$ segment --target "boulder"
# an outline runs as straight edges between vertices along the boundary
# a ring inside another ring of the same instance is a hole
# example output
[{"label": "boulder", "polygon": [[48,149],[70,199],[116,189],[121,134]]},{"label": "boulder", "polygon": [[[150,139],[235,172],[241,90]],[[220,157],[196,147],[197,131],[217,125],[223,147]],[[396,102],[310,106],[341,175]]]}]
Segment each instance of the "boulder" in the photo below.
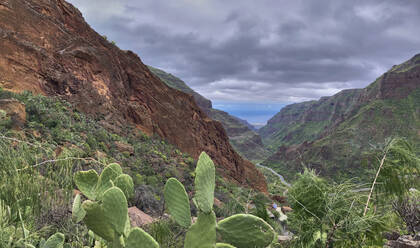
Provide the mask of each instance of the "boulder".
[{"label": "boulder", "polygon": [[222,208],[224,204],[223,205],[223,201],[222,203],[219,199],[218,200],[215,196],[214,201],[214,205],[218,207],[218,208]]},{"label": "boulder", "polygon": [[129,144],[124,143],[119,141],[118,141],[114,142],[114,143],[118,151],[123,152],[127,152],[131,155],[135,154],[134,153],[134,147]]},{"label": "boulder", "polygon": [[140,210],[136,207],[132,207],[128,208],[128,213],[130,220],[131,226],[134,227],[141,227],[152,223],[156,220],[154,218]]}]

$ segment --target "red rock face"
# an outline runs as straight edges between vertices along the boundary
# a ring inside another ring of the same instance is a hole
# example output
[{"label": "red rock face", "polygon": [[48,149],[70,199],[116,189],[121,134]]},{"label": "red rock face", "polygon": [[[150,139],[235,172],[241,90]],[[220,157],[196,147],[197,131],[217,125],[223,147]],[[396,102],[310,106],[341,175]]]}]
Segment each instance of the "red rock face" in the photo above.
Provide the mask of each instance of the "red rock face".
[{"label": "red rock face", "polygon": [[126,122],[134,124],[140,129],[148,134],[156,133],[186,152],[197,158],[201,151],[207,152],[219,166],[219,170],[228,178],[244,185],[266,192],[267,188],[264,178],[254,165],[240,157],[229,144],[227,136],[221,124],[208,118],[195,103],[192,97],[184,93],[169,88],[152,74],[136,54],[130,51],[122,51],[94,31],[84,20],[80,12],[70,4],[62,0],[0,0],[0,84],[3,88],[19,92],[25,90],[52,96],[59,96],[75,104],[78,109],[88,114],[105,116],[105,120],[117,126]]},{"label": "red rock face", "polygon": [[418,66],[406,72],[391,72],[385,73],[383,78],[380,83],[380,99],[389,99],[393,98],[400,99],[407,97],[412,91],[419,87],[420,77],[420,67]]}]

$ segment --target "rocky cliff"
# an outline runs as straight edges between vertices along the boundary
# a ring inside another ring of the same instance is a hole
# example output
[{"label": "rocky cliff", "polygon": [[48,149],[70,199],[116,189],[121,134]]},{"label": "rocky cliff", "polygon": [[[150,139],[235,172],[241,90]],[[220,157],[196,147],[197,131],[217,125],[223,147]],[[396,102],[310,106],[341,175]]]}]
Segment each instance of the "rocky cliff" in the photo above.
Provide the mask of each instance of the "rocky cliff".
[{"label": "rocky cliff", "polygon": [[263,147],[261,136],[252,129],[250,124],[245,121],[233,116],[226,112],[212,108],[212,102],[188,87],[186,83],[177,77],[162,70],[149,66],[150,70],[169,86],[176,89],[192,95],[200,108],[212,119],[220,122],[223,126],[229,138],[231,144],[237,152],[247,159],[253,161],[258,162],[268,157],[268,151]]},{"label": "rocky cliff", "polygon": [[314,101],[290,105],[281,110],[278,114],[269,121],[267,126],[262,129],[261,133],[267,145],[271,146],[276,152],[263,163],[276,169],[287,177],[292,178],[295,173],[303,170],[303,165],[314,169],[326,176],[337,179],[355,177],[363,177],[366,171],[376,167],[375,151],[385,144],[386,140],[396,136],[405,137],[416,145],[420,145],[420,54],[404,63],[393,67],[365,89],[345,90],[333,96]]},{"label": "rocky cliff", "polygon": [[196,158],[201,151],[206,151],[218,165],[224,176],[244,185],[249,185],[259,190],[266,191],[265,181],[254,165],[240,157],[229,144],[227,136],[221,124],[210,119],[196,104],[191,96],[168,87],[149,71],[137,55],[130,51],[122,51],[93,30],[84,20],[81,13],[70,4],[62,0],[0,0],[0,83],[3,88],[18,92],[26,90],[50,96],[59,96],[74,104],[81,111],[101,119],[116,130],[120,123],[130,122],[147,134],[157,134]]}]

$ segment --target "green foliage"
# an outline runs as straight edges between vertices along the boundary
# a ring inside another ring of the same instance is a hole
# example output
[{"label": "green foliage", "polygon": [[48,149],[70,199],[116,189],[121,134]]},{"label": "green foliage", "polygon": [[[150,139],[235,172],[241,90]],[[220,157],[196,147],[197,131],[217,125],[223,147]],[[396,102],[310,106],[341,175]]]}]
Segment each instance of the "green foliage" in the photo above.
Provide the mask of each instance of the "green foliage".
[{"label": "green foliage", "polygon": [[378,178],[378,188],[380,191],[385,193],[389,196],[403,197],[409,190],[409,189],[420,185],[418,178],[420,174],[420,158],[418,158],[412,145],[405,139],[397,138],[391,140],[385,149],[386,157]]},{"label": "green foliage", "polygon": [[290,227],[292,231],[299,234],[297,238],[293,241],[295,246],[304,247],[325,247],[329,246],[346,247],[359,247],[363,245],[379,245],[383,243],[381,233],[386,227],[383,217],[380,213],[369,212],[367,215],[363,215],[363,211],[365,204],[366,196],[357,191],[359,187],[352,183],[348,182],[340,184],[328,183],[316,176],[313,172],[306,170],[293,185],[288,194],[290,203],[293,211],[288,217]]},{"label": "green foliage", "polygon": [[72,218],[75,223],[77,223],[81,221],[85,217],[86,213],[86,211],[82,208],[81,195],[79,194],[77,194],[74,200],[72,210]]},{"label": "green foliage", "polygon": [[[101,242],[103,247],[106,242],[97,236],[88,236],[88,230],[84,222],[73,222],[68,210],[72,203],[73,189],[80,186],[75,186],[74,171],[93,169],[99,173],[105,165],[117,161],[123,166],[125,173],[132,175],[139,174],[146,175],[143,171],[148,171],[148,176],[153,179],[153,186],[148,185],[158,200],[162,194],[163,184],[166,178],[162,176],[169,171],[175,170],[183,173],[171,174],[184,181],[187,187],[191,187],[193,179],[189,174],[193,169],[192,165],[184,167],[185,163],[194,160],[186,154],[180,154],[173,146],[156,136],[149,137],[130,126],[124,125],[118,135],[105,129],[99,121],[88,117],[80,112],[72,105],[58,98],[41,96],[26,92],[18,94],[7,91],[0,91],[0,99],[7,99],[14,98],[25,104],[27,121],[20,131],[11,130],[9,126],[0,124],[1,137],[0,142],[0,200],[10,209],[10,216],[7,226],[2,230],[4,239],[0,238],[0,247],[23,247],[24,242],[37,247],[52,234],[58,231],[65,234],[67,245],[78,248],[86,246],[93,247],[94,242]],[[127,157],[117,150],[115,144],[116,140],[131,145],[134,149],[134,155]],[[82,194],[93,201],[100,201],[95,195],[97,182],[93,179],[85,180],[91,182],[95,187],[85,187],[91,190],[91,195],[84,189]],[[165,159],[153,156],[155,150],[160,152]],[[148,212],[154,206],[145,205]],[[145,176],[141,184],[148,184]],[[84,210],[80,203],[79,210]]]},{"label": "green foliage", "polygon": [[191,224],[191,217],[189,199],[184,187],[178,180],[174,178],[170,178],[166,183],[164,191],[164,195],[167,207],[175,220],[178,224],[182,226],[188,228]]},{"label": "green foliage", "polygon": [[[322,218],[325,213],[326,197],[328,190],[328,183],[323,179],[317,176],[313,171],[305,170],[298,180],[294,183],[292,188],[289,190],[289,194],[292,198],[294,212],[303,217],[307,217],[316,216]],[[308,208],[311,211],[307,211]]]},{"label": "green foliage", "polygon": [[216,240],[216,217],[214,212],[206,213],[201,211],[198,215],[197,220],[189,229],[186,235],[184,243],[184,248],[193,248],[197,247],[210,248],[214,247]]},{"label": "green foliage", "polygon": [[249,248],[253,248],[266,247],[272,243],[276,235],[272,227],[262,219],[253,215],[245,214],[238,214],[219,221],[217,228],[218,234],[220,234],[222,240],[227,243],[231,244],[238,247]]},{"label": "green foliage", "polygon": [[205,213],[209,213],[211,212],[214,200],[215,178],[215,168],[213,162],[207,154],[203,152],[200,156],[197,164],[195,182],[196,193],[195,198],[199,209]]},{"label": "green foliage", "polygon": [[180,226],[175,222],[170,219],[162,219],[154,222],[146,227],[146,231],[159,243],[162,248],[175,248],[175,247],[179,248],[183,247],[183,243],[182,236],[180,234],[184,233],[184,228]]},{"label": "green foliage", "polygon": [[134,247],[155,248],[159,248],[159,244],[147,233],[143,230],[139,228],[133,228],[130,232],[127,239],[126,244],[126,248]]}]

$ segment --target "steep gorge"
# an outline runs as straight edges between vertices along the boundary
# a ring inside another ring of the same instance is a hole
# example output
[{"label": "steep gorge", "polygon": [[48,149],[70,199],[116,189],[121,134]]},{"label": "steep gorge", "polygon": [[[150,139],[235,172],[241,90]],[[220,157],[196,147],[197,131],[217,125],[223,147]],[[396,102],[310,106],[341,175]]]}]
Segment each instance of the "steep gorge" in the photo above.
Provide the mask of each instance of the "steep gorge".
[{"label": "steep gorge", "polygon": [[212,119],[220,122],[223,126],[229,138],[231,144],[237,152],[247,159],[254,162],[259,162],[268,157],[268,153],[263,144],[260,135],[253,129],[249,123],[221,110],[215,109],[212,106],[212,102],[193,90],[183,81],[179,78],[162,70],[149,66],[150,70],[169,86],[173,88],[192,95],[198,106]]},{"label": "steep gorge", "polygon": [[149,71],[137,55],[130,51],[123,51],[94,31],[84,20],[81,13],[70,4],[62,0],[0,0],[0,87],[15,92],[28,91],[49,96],[58,96],[72,103],[81,111],[101,119],[105,126],[117,131],[127,121],[149,135],[158,134],[183,151],[197,158],[201,151],[206,151],[216,163],[222,175],[240,184],[249,186],[262,191],[267,191],[265,180],[252,163],[243,159],[233,149],[221,124],[212,120],[197,106],[192,96],[168,87]]}]

